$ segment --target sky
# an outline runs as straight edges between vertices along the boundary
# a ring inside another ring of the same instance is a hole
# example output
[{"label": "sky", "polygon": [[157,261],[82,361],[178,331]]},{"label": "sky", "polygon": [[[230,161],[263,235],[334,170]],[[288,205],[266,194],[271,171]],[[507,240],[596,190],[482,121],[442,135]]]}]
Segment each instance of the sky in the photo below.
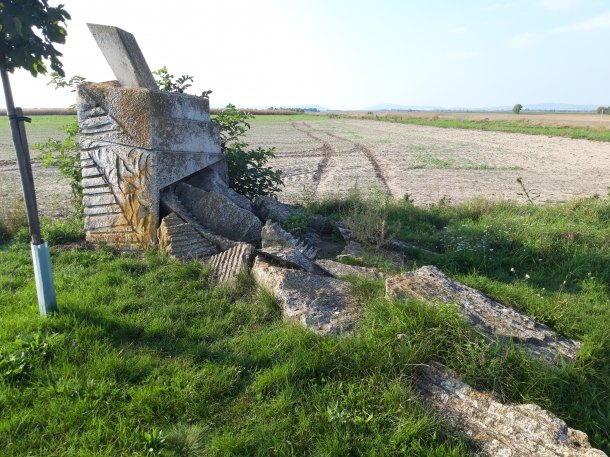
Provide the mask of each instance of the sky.
[{"label": "sky", "polygon": [[[166,65],[174,76],[186,74],[195,76],[192,94],[211,89],[210,103],[215,108],[231,103],[244,107],[291,106],[313,104],[333,109],[356,110],[384,103],[407,105],[477,108],[553,102],[610,106],[610,0],[424,0],[289,0],[165,0],[49,0],[51,5],[62,3],[73,18],[67,23],[67,43],[59,47],[67,76],[80,75],[93,82],[115,79],[85,24],[89,22],[116,26],[134,34],[152,71]],[[75,93],[47,86],[48,76],[33,77],[19,70],[11,76],[15,103],[25,108],[69,106],[75,102]],[[6,107],[2,98],[0,108]]]}]

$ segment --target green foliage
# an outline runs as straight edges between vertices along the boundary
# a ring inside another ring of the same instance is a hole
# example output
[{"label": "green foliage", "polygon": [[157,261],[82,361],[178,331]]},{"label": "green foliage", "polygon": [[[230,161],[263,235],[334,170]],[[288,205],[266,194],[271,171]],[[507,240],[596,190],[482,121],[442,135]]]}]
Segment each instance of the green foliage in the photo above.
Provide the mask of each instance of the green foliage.
[{"label": "green foliage", "polygon": [[53,7],[49,6],[47,0],[1,0],[0,5],[0,67],[11,72],[19,67],[29,71],[34,77],[40,73],[44,74],[48,71],[44,61],[49,59],[51,69],[63,75],[62,64],[59,59],[62,54],[54,48],[54,44],[64,44],[66,35],[66,31],[62,24],[71,17],[61,6]]},{"label": "green foliage", "polygon": [[610,107],[599,106],[596,110],[596,113],[601,115],[610,113]]},{"label": "green foliage", "polygon": [[229,172],[229,184],[233,189],[251,199],[259,195],[268,195],[272,196],[279,191],[283,185],[282,172],[266,165],[269,159],[274,158],[274,148],[265,149],[260,147],[248,150],[248,144],[242,138],[250,128],[249,120],[255,116],[237,109],[234,105],[230,104],[213,118],[220,125],[221,133],[221,147],[227,157]]},{"label": "green foliage", "polygon": [[512,109],[513,113],[518,114],[520,113],[523,107],[522,105],[518,103],[519,104],[515,104]]},{"label": "green foliage", "polygon": [[313,220],[313,216],[309,212],[302,208],[297,208],[291,215],[289,218],[281,222],[280,223],[281,227],[286,230],[296,235],[300,235],[304,234]]},{"label": "green foliage", "polygon": [[[194,80],[194,76],[188,75],[183,75],[177,78],[170,74],[166,66],[163,67],[151,73],[159,77],[155,80],[159,88],[164,91],[179,93],[186,93],[186,90],[191,87]],[[209,98],[209,95],[214,91],[208,90],[202,92],[200,96],[204,98]]]},{"label": "green foliage", "polygon": [[80,160],[79,128],[78,121],[75,119],[70,123],[59,129],[67,134],[62,140],[50,139],[43,143],[39,143],[33,146],[33,149],[40,151],[39,159],[42,159],[42,168],[57,167],[61,175],[68,179],[76,206],[79,208],[82,203],[83,192],[82,185],[82,170]]},{"label": "green foliage", "polygon": [[[249,120],[254,119],[254,116],[244,111],[240,111],[232,104],[228,104],[224,110],[219,113],[214,117],[214,121],[220,125],[221,145],[224,151],[231,143],[238,143],[250,128]],[[241,142],[240,146],[247,146],[245,143]]]},{"label": "green foliage", "polygon": [[164,91],[180,93],[184,93],[192,84],[194,77],[188,75],[184,75],[174,80],[174,76],[169,73],[167,67],[163,65],[163,67],[153,72],[153,74],[159,76],[156,82],[159,88]]},{"label": "green foliage", "polygon": [[389,230],[387,222],[390,207],[393,203],[391,197],[379,189],[375,189],[371,192],[365,195],[356,186],[350,190],[347,198],[345,200],[347,206],[341,210],[341,219],[345,221],[357,241],[370,247],[379,248],[393,237],[395,230]]}]

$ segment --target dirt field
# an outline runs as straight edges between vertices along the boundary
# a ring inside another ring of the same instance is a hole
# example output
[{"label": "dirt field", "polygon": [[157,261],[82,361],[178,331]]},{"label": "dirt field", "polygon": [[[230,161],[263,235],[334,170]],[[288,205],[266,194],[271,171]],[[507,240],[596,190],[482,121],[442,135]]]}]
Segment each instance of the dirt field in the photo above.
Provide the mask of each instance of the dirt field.
[{"label": "dirt field", "polygon": [[[399,199],[407,194],[419,205],[437,202],[441,199],[455,204],[477,196],[526,202],[521,188],[516,179],[520,176],[535,203],[551,202],[596,194],[607,196],[610,185],[610,143],[552,137],[441,128],[360,120],[317,118],[310,116],[302,120],[297,119],[254,121],[248,137],[251,146],[276,147],[277,156],[272,165],[285,171],[286,188],[280,198],[291,201],[345,193],[356,184],[361,190],[380,189]],[[34,170],[38,198],[42,213],[54,217],[65,215],[70,209],[70,193],[68,185],[55,170],[41,169],[35,165]],[[13,205],[21,199],[20,182],[8,131],[5,127],[0,144],[0,204],[3,208]],[[51,126],[45,126],[43,133],[31,128],[31,144],[54,134]],[[561,115],[549,115],[557,122]],[[574,116],[573,123],[582,115],[566,115]]]},{"label": "dirt field", "polygon": [[552,137],[452,129],[357,120],[326,119],[321,121],[254,123],[248,139],[253,146],[276,146],[278,155],[272,164],[285,171],[286,183],[283,198],[294,201],[302,198],[344,193],[355,185],[363,189],[380,188],[398,199],[407,194],[418,204],[434,203],[443,198],[455,204],[479,196],[495,199],[526,201],[517,179],[521,177],[535,203],[551,202],[595,194],[607,195],[610,184],[610,143]]}]

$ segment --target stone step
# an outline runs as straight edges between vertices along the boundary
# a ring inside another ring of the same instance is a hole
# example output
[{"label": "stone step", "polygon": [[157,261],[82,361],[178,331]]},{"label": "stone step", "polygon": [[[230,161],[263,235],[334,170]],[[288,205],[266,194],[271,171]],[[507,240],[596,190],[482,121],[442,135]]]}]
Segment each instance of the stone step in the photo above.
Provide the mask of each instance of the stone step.
[{"label": "stone step", "polygon": [[228,250],[215,255],[210,258],[210,263],[213,269],[215,278],[220,282],[228,282],[234,280],[242,270],[246,270],[249,266],[254,250],[252,245],[245,243],[241,243]]},{"label": "stone step", "polygon": [[201,236],[187,223],[182,220],[174,213],[170,213],[168,216],[164,217],[157,231],[157,235],[159,242],[159,248],[172,257],[184,260],[196,258],[208,258],[218,253],[218,250],[214,244]]},{"label": "stone step", "polygon": [[591,447],[586,434],[568,427],[565,422],[535,404],[503,404],[491,394],[473,388],[459,380],[455,373],[441,364],[433,363],[419,368],[414,380],[414,390],[426,403],[446,418],[474,442],[481,447],[485,455],[493,456],[528,457],[606,457],[605,453]]},{"label": "stone step", "polygon": [[345,276],[350,276],[363,277],[371,279],[381,279],[385,277],[383,273],[375,268],[372,268],[360,266],[353,266],[327,259],[319,259],[314,263],[333,277],[338,278]]},{"label": "stone step", "polygon": [[562,361],[573,362],[580,348],[580,343],[556,333],[547,326],[532,319],[526,315],[496,302],[479,291],[454,281],[433,266],[424,266],[418,270],[391,277],[386,280],[386,296],[402,299],[412,297],[434,304],[439,303],[456,304],[464,318],[475,328],[491,341],[499,340],[509,340],[522,347],[534,357],[543,360],[546,364],[554,365]]}]

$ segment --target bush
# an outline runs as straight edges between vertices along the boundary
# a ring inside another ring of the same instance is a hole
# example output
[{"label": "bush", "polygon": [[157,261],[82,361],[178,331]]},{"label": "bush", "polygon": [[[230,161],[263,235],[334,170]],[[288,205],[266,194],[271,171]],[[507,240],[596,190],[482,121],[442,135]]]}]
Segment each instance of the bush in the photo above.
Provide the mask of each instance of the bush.
[{"label": "bush", "polygon": [[75,202],[76,207],[80,208],[82,204],[83,193],[82,184],[82,170],[80,160],[80,147],[78,135],[80,131],[77,119],[59,129],[66,132],[67,136],[62,140],[50,139],[43,143],[39,143],[33,146],[33,149],[41,151],[42,168],[57,167],[60,173],[69,180],[70,186]]},{"label": "bush", "polygon": [[214,121],[220,125],[221,131],[221,147],[223,152],[227,157],[229,173],[229,184],[233,189],[251,199],[260,195],[266,195],[273,196],[283,185],[282,172],[266,165],[269,159],[274,157],[274,148],[265,149],[260,147],[255,149],[247,150],[248,144],[241,139],[251,126],[247,121],[255,116],[239,110],[230,103],[226,109],[216,115]]}]

